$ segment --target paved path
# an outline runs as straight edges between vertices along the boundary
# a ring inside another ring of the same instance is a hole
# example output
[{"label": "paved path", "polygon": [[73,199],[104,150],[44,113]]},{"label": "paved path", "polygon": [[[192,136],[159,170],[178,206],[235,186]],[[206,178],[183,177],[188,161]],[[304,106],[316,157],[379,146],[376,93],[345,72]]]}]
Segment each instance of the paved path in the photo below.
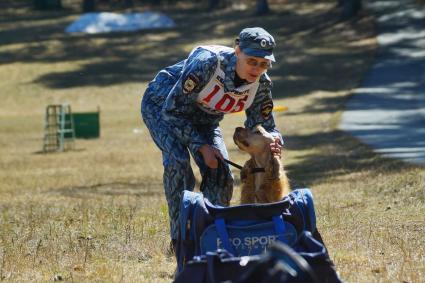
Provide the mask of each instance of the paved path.
[{"label": "paved path", "polygon": [[385,156],[402,159],[408,162],[425,165],[425,7],[416,5],[413,0],[371,0],[366,3],[366,8],[374,13],[377,19],[379,48],[375,63],[365,78],[361,86],[355,90],[354,94],[347,104],[347,108],[342,117],[340,128],[347,131],[367,144],[371,145],[378,152]]}]

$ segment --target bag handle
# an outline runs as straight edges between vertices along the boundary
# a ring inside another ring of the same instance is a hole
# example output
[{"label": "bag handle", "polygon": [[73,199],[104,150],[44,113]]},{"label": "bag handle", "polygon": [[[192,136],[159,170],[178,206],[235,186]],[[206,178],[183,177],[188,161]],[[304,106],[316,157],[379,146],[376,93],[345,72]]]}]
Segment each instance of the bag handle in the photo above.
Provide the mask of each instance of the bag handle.
[{"label": "bag handle", "polygon": [[225,224],[225,222],[223,218],[217,218],[216,220],[215,218],[215,223],[217,230],[218,235],[223,244],[224,249],[226,250],[235,256],[237,255],[230,241],[227,230]]}]

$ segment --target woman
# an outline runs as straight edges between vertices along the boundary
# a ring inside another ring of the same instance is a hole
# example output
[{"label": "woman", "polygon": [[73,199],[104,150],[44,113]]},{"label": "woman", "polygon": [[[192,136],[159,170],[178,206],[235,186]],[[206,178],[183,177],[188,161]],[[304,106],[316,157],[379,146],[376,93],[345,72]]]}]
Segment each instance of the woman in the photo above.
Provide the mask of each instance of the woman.
[{"label": "woman", "polygon": [[161,70],[149,84],[143,96],[141,107],[142,117],[154,141],[162,152],[164,169],[163,182],[170,215],[171,236],[174,243],[178,235],[178,222],[181,191],[186,190],[193,190],[195,183],[194,175],[190,163],[190,152],[199,168],[203,179],[200,190],[212,203],[227,206],[231,200],[233,189],[233,178],[228,165],[223,162],[228,156],[219,125],[224,115],[245,110],[246,116],[245,127],[252,128],[259,123],[276,137],[276,142],[271,145],[271,149],[275,154],[280,155],[282,140],[281,135],[275,127],[272,111],[271,81],[266,72],[274,61],[273,50],[275,42],[272,36],[261,27],[243,29],[236,40],[234,48],[216,45],[196,47],[185,60]]}]

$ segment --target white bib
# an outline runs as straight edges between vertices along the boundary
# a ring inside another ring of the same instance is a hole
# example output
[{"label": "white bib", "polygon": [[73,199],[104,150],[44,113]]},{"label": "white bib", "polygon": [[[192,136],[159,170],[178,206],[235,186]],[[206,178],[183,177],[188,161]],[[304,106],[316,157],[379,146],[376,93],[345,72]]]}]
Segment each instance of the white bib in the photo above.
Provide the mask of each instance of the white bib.
[{"label": "white bib", "polygon": [[[241,86],[229,92],[224,92],[224,83],[225,73],[220,67],[220,60],[218,60],[217,68],[207,84],[198,95],[197,101],[201,109],[209,113],[231,113],[243,111],[243,110],[248,108],[252,103],[259,86],[258,78],[255,82]],[[217,53],[217,49],[212,46],[203,46],[201,47]]]}]

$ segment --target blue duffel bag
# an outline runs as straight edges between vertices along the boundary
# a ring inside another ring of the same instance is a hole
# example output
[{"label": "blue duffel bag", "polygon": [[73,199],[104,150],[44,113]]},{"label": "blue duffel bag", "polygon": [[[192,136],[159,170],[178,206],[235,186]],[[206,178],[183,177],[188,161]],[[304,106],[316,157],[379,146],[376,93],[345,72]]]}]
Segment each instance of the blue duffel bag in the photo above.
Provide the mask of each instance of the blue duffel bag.
[{"label": "blue duffel bag", "polygon": [[201,256],[222,249],[227,251],[234,256],[242,256],[257,255],[265,252],[271,243],[277,241],[284,243],[289,246],[293,246],[302,232],[308,231],[314,234],[316,230],[316,220],[312,194],[309,189],[298,189],[293,191],[280,202],[265,204],[249,204],[226,207],[217,206],[212,204],[199,193],[183,191],[180,213],[180,230],[176,253],[178,265],[178,271],[181,272],[186,262],[196,256]]},{"label": "blue duffel bag", "polygon": [[177,261],[177,271],[175,283],[186,282],[206,283],[227,282],[243,283],[266,282],[270,283],[277,282],[293,283],[298,282],[327,282],[338,283],[342,282],[338,276],[319,233],[316,228],[316,219],[312,194],[309,189],[298,189],[293,191],[281,201],[267,204],[250,204],[225,207],[213,205],[199,193],[184,191],[182,197],[180,212],[180,228],[176,251]]},{"label": "blue duffel bag", "polygon": [[236,257],[225,250],[219,250],[215,252],[209,252],[205,255],[195,257],[186,264],[182,272],[179,273],[174,282],[175,283],[217,283],[221,282],[232,283],[259,283],[263,282],[272,283],[343,283],[338,276],[324,246],[319,241],[315,240],[310,232],[304,231],[294,244],[294,249],[279,241],[271,243],[266,253],[260,255]]}]

